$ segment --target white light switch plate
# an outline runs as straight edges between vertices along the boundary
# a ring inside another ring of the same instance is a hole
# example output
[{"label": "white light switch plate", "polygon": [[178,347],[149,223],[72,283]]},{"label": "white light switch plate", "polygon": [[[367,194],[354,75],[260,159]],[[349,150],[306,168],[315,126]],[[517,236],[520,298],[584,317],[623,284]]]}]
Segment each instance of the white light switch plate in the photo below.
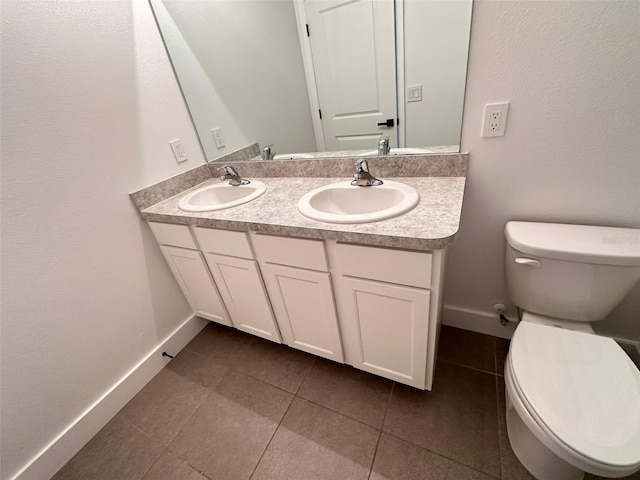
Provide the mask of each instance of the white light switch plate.
[{"label": "white light switch plate", "polygon": [[224,148],[225,144],[222,137],[221,131],[219,127],[217,127],[212,129],[211,128],[211,132],[217,149]]},{"label": "white light switch plate", "polygon": [[418,102],[422,101],[422,85],[414,85],[412,86],[408,86],[407,89],[407,102]]},{"label": "white light switch plate", "polygon": [[177,163],[181,163],[188,160],[188,158],[185,150],[180,139],[176,139],[169,142],[169,144],[172,150]]}]

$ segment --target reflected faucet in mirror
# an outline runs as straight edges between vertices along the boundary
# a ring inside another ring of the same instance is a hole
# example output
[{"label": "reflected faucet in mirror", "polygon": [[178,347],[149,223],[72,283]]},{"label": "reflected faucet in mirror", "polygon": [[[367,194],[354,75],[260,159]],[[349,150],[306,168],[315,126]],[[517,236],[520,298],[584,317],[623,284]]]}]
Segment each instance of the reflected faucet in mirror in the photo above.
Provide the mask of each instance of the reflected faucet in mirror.
[{"label": "reflected faucet in mirror", "polygon": [[275,155],[275,154],[274,150],[273,152],[270,144],[269,146],[266,146],[263,148],[261,156],[263,160],[270,160],[274,159]]}]

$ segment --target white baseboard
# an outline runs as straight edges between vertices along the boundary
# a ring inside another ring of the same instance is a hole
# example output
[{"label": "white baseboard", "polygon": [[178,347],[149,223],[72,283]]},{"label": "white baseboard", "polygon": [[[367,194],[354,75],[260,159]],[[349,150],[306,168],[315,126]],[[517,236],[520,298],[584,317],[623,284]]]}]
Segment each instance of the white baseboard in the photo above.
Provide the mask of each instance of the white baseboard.
[{"label": "white baseboard", "polygon": [[503,338],[510,339],[514,332],[518,321],[512,318],[507,326],[502,326],[496,313],[469,309],[458,306],[445,304],[443,307],[442,319],[442,323],[449,326]]},{"label": "white baseboard", "polygon": [[168,363],[169,359],[161,356],[162,351],[167,351],[173,354],[177,353],[207,325],[209,321],[193,316],[185,321],[141,361],[128,372],[52,441],[26,464],[11,480],[36,480],[49,479],[63,466],[123,407]]}]

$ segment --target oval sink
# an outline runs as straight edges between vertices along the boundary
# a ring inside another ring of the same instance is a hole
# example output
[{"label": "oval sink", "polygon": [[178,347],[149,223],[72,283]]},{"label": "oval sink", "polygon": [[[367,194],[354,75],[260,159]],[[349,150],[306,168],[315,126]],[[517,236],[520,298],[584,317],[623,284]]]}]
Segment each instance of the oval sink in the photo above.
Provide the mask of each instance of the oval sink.
[{"label": "oval sink", "polygon": [[249,184],[245,185],[234,186],[230,185],[226,182],[205,186],[186,195],[179,201],[178,206],[181,210],[192,212],[199,212],[220,210],[240,205],[256,199],[266,191],[266,185],[262,182],[255,180],[251,180]]},{"label": "oval sink", "polygon": [[[423,148],[391,148],[389,155],[411,155],[420,154],[437,153],[433,150]],[[378,156],[378,150],[372,150],[356,155],[359,156]]]},{"label": "oval sink", "polygon": [[365,187],[352,186],[349,181],[327,185],[314,190],[303,196],[298,203],[298,211],[303,215],[311,219],[329,223],[365,223],[378,221],[395,217],[412,209],[419,203],[419,195],[415,189],[403,183],[386,180],[382,185]]}]

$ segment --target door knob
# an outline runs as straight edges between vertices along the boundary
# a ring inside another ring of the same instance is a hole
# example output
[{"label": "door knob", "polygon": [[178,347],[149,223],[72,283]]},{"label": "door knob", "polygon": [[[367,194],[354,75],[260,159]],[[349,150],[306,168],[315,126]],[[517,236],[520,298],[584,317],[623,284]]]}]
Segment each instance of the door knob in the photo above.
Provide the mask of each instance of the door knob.
[{"label": "door knob", "polygon": [[393,127],[394,127],[395,123],[394,119],[388,119],[384,122],[377,123],[378,126]]}]

